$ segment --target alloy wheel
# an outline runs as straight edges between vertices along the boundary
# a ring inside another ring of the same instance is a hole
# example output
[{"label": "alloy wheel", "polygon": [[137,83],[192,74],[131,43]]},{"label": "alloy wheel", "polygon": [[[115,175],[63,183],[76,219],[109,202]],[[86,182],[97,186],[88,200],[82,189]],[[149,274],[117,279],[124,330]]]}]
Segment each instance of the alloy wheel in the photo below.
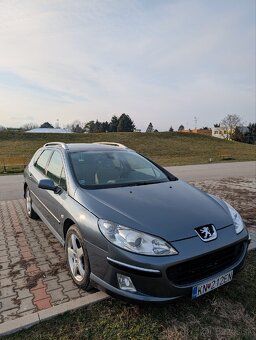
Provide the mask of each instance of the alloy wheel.
[{"label": "alloy wheel", "polygon": [[68,256],[68,261],[71,272],[75,279],[79,282],[83,280],[85,276],[85,263],[84,252],[81,244],[77,236],[73,233],[69,236],[68,243],[68,250],[67,248]]}]

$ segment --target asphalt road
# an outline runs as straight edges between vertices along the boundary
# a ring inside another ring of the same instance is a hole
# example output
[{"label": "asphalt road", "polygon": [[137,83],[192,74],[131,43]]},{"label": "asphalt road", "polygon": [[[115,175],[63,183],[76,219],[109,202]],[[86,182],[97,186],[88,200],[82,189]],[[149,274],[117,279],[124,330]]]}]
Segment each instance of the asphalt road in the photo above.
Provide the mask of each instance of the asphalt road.
[{"label": "asphalt road", "polygon": [[180,166],[166,167],[166,169],[178,177],[184,180],[189,181],[207,180],[218,179],[232,177],[241,177],[256,178],[256,161],[248,161],[246,162],[241,162],[219,163],[206,164],[192,165]]},{"label": "asphalt road", "polygon": [[0,201],[7,200],[12,200],[19,199],[23,197],[23,190],[22,192],[23,186],[23,175],[3,175],[1,176],[0,177]]},{"label": "asphalt road", "polygon": [[[166,169],[181,179],[188,181],[192,181],[217,179],[232,177],[241,177],[256,178],[256,161],[251,161],[249,162],[241,162],[219,163],[208,164],[194,165],[180,166],[166,167]],[[0,200],[12,200],[19,199],[23,197],[23,175],[4,175],[0,177]]]}]

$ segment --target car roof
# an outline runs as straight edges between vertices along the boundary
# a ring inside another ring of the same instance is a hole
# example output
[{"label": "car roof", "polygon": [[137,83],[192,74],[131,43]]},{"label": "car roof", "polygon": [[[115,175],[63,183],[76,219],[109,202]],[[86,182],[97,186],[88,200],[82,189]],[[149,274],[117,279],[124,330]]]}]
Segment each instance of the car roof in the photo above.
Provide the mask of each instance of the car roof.
[{"label": "car roof", "polygon": [[112,150],[118,151],[122,151],[129,150],[126,148],[113,145],[109,145],[93,143],[74,143],[70,144],[67,144],[69,151],[73,152],[78,151],[114,151]]},{"label": "car roof", "polygon": [[69,143],[67,144],[59,142],[52,142],[44,144],[44,147],[55,147],[62,148],[70,152],[89,151],[134,151],[121,144],[112,142],[102,142],[96,143],[98,142],[92,143]]}]

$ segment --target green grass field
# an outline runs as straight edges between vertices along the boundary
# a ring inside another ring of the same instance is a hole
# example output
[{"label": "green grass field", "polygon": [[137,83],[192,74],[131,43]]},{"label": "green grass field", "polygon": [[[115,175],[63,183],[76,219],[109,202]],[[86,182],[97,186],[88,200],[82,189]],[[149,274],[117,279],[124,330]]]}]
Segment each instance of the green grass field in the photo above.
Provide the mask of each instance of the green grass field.
[{"label": "green grass field", "polygon": [[182,133],[170,133],[166,132],[156,133],[110,133],[88,134],[34,134],[19,132],[0,132],[0,167],[4,163],[13,169],[17,164],[21,166],[28,161],[37,149],[47,142],[54,141],[60,141],[68,143],[88,143],[100,141],[112,141],[121,143],[147,156],[160,164],[165,166],[176,165],[193,164],[208,163],[210,158],[215,162],[226,161],[230,159],[236,161],[256,160],[256,145],[252,145],[223,140],[203,135]]}]

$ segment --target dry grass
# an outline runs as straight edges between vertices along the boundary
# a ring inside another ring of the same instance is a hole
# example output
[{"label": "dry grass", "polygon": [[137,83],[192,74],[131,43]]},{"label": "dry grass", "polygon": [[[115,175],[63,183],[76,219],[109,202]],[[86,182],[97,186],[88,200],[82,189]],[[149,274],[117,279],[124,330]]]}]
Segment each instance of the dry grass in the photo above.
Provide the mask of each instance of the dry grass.
[{"label": "dry grass", "polygon": [[124,144],[140,153],[144,154],[160,164],[166,166],[174,165],[193,164],[208,163],[210,158],[214,162],[226,161],[224,156],[226,155],[233,160],[237,161],[256,160],[256,145],[252,145],[223,140],[207,136],[195,134],[173,133],[155,133],[151,134],[145,133],[112,133],[90,134],[29,134],[18,132],[2,132],[0,135],[0,164],[7,160],[10,166],[17,162],[18,163],[23,159],[28,160],[39,147],[50,141],[60,141],[68,143],[72,143],[76,142],[83,143],[88,143],[100,141],[112,141]]},{"label": "dry grass", "polygon": [[16,156],[12,157],[6,157],[0,158],[0,166],[5,166],[3,165],[9,166],[18,165],[22,165],[22,166],[27,164],[30,158],[29,157],[19,156]]}]

